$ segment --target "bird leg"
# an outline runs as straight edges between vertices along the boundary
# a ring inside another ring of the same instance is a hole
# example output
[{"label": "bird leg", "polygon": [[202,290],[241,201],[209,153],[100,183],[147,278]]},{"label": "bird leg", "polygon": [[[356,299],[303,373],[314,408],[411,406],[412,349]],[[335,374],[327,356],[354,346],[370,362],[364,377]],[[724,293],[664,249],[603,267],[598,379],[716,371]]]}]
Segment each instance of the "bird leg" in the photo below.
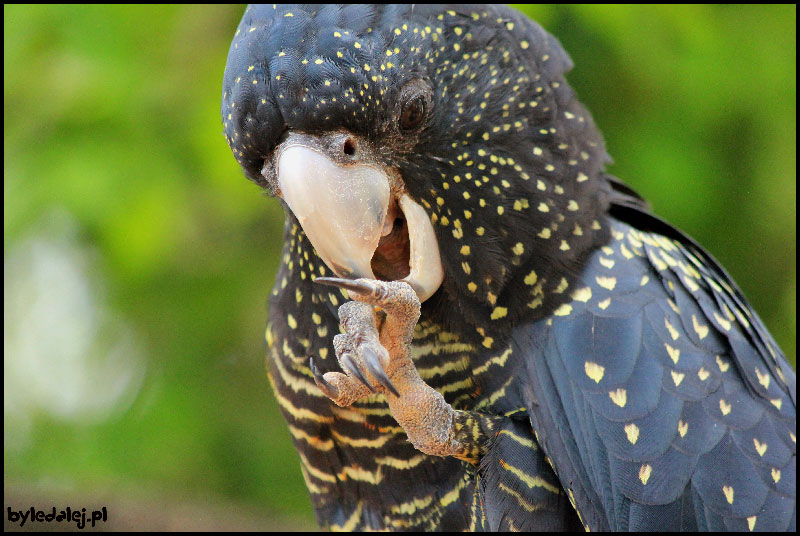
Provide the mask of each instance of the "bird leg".
[{"label": "bird leg", "polygon": [[415,292],[409,284],[401,281],[383,281],[367,279],[348,280],[335,278],[317,278],[316,282],[346,288],[354,301],[343,304],[338,311],[344,333],[334,336],[334,348],[343,372],[328,372],[322,375],[311,360],[311,367],[316,383],[325,394],[339,406],[347,406],[364,396],[378,391],[385,396],[392,415],[405,430],[411,443],[419,450],[427,454],[446,456],[450,455],[477,462],[496,419],[453,409],[440,394],[421,379],[410,356],[409,347],[412,341],[414,328],[420,316],[420,302]]}]

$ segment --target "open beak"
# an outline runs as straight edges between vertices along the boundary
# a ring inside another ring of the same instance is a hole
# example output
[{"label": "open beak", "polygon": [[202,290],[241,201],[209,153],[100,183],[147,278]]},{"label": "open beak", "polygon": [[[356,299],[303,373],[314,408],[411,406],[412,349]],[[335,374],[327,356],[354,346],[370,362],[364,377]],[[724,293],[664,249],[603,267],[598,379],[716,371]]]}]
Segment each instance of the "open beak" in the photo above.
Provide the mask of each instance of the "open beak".
[{"label": "open beak", "polygon": [[400,180],[393,179],[376,165],[354,158],[344,159],[338,154],[329,155],[331,148],[340,145],[308,143],[309,137],[304,136],[295,142],[291,137],[279,147],[276,168],[280,194],[294,214],[320,257],[337,276],[344,278],[362,278],[405,281],[410,284],[422,302],[434,294],[443,281],[443,270],[437,241],[428,215],[404,190]]}]

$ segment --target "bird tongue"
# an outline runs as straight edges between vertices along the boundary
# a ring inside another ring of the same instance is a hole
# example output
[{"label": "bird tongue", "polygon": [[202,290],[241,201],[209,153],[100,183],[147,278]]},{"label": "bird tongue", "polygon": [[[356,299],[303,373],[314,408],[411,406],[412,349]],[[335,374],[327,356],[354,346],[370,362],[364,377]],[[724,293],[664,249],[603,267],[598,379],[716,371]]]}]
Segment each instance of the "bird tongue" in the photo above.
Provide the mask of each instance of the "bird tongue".
[{"label": "bird tongue", "polygon": [[441,284],[443,273],[438,247],[431,223],[425,211],[405,193],[396,202],[391,194],[388,176],[376,167],[363,164],[340,165],[317,150],[301,145],[289,145],[280,152],[277,164],[278,180],[282,197],[294,214],[320,257],[339,277],[376,279],[371,263],[382,239],[386,242],[393,237],[395,220],[402,215],[405,219],[409,242],[407,260],[408,266],[393,272],[407,274],[403,279],[413,287],[422,301],[431,296]]}]

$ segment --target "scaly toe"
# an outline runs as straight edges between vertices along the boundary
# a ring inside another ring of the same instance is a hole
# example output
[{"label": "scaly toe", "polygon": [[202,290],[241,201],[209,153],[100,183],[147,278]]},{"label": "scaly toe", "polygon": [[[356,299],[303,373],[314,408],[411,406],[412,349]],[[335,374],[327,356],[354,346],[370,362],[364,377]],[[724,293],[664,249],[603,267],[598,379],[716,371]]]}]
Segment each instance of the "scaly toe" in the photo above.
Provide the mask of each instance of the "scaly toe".
[{"label": "scaly toe", "polygon": [[350,353],[344,353],[341,357],[341,364],[345,370],[365,385],[371,392],[376,393],[375,389],[370,384],[358,367]]},{"label": "scaly toe", "polygon": [[361,353],[366,367],[372,376],[385,388],[391,392],[395,396],[399,397],[400,395],[386,374],[380,362],[378,354],[370,348],[365,346],[366,347],[362,347]]}]

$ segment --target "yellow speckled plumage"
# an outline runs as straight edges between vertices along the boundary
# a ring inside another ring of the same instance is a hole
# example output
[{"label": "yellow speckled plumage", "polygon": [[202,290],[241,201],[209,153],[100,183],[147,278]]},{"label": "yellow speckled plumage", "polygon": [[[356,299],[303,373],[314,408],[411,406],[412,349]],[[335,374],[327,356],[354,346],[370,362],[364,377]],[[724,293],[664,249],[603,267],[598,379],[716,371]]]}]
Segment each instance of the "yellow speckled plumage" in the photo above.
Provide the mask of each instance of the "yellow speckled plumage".
[{"label": "yellow speckled plumage", "polygon": [[[351,156],[376,155],[369,163],[400,176],[403,191],[423,210],[437,240],[444,273],[440,288],[424,304],[407,353],[419,378],[453,411],[444,428],[457,449],[442,457],[417,450],[383,391],[372,395],[365,386],[338,408],[318,378],[341,369],[342,352],[332,341],[349,333],[338,323],[352,296],[314,283],[331,274],[288,206],[282,265],[273,291],[268,330],[269,377],[300,455],[302,470],[321,524],[333,530],[404,529],[649,529],[660,519],[683,529],[766,529],[791,525],[789,473],[794,475],[794,376],[773,341],[725,272],[693,241],[654,216],[636,194],[603,170],[608,160],[600,133],[563,78],[572,63],[555,39],[512,9],[497,7],[383,6],[251,6],[232,44],[223,91],[223,120],[227,141],[249,178],[280,196],[274,152],[288,133],[351,133]],[[422,79],[429,94],[420,129],[402,131],[403,91]],[[409,423],[435,428],[424,411]]]}]

